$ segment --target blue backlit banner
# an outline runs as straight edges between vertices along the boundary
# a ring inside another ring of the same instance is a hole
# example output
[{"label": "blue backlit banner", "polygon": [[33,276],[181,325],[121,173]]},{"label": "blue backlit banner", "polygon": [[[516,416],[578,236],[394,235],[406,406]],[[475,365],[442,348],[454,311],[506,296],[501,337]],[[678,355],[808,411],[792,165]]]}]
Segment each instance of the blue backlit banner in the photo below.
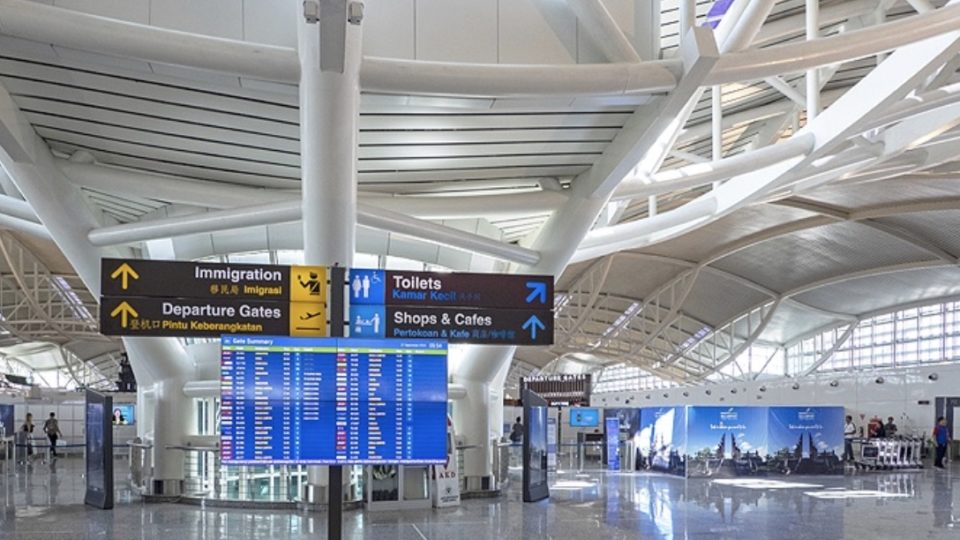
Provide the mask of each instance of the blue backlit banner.
[{"label": "blue backlit banner", "polygon": [[769,467],[771,471],[786,474],[843,474],[843,465],[840,458],[843,452],[844,442],[843,432],[844,418],[844,407],[770,407],[768,421],[769,437],[768,444],[770,451]]},{"label": "blue backlit banner", "polygon": [[444,464],[447,459],[446,439],[447,413],[447,343],[434,340],[387,340],[279,337],[234,335],[221,338],[221,456],[224,464]]},{"label": "blue backlit banner", "polygon": [[[605,422],[605,427],[609,425],[609,419],[614,418],[618,420],[619,438],[624,441],[632,440],[638,432],[640,425],[640,408],[609,408],[604,410],[603,415]],[[633,459],[635,464],[638,456],[634,451],[634,456],[620,455],[618,459],[623,460],[628,460]],[[609,427],[606,432],[608,438],[610,436]]]},{"label": "blue backlit banner", "polygon": [[686,464],[688,477],[727,477],[761,475],[766,473],[766,464],[768,456],[768,409],[764,407],[711,407],[688,407]]},{"label": "blue backlit banner", "polygon": [[607,469],[616,471],[620,470],[619,434],[621,429],[620,420],[615,416],[605,417],[605,451],[606,455]]},{"label": "blue backlit banner", "polygon": [[686,429],[686,408],[677,406],[673,407],[645,408],[641,410],[640,427],[636,441],[636,445],[642,456],[643,468],[651,469],[681,476],[685,474],[686,465],[685,454],[687,438]]},{"label": "blue backlit banner", "polygon": [[637,432],[640,426],[640,408],[605,408],[603,414],[605,421],[610,418],[617,418],[619,422],[619,431],[623,434],[625,439],[632,439]]}]

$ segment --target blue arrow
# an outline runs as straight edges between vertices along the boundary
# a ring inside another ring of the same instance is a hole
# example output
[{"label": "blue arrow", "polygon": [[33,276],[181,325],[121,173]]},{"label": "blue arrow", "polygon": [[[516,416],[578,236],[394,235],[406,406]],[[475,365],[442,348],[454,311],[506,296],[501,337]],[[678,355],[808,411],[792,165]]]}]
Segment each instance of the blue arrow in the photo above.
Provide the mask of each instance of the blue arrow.
[{"label": "blue arrow", "polygon": [[531,303],[538,298],[540,303],[545,304],[547,303],[547,284],[543,282],[531,281],[526,283],[526,287],[532,291],[526,296],[525,303]]},{"label": "blue arrow", "polygon": [[541,330],[545,329],[545,326],[541,320],[534,314],[522,325],[522,329],[527,330],[529,329],[531,335],[531,339],[535,340],[537,336],[537,332],[538,328]]}]

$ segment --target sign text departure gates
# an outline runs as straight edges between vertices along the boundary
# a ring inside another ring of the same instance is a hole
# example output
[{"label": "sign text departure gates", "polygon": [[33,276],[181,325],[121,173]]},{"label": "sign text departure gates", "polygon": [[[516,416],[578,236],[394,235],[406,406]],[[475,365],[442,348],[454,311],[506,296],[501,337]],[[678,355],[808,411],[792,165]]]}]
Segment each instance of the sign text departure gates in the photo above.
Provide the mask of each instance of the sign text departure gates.
[{"label": "sign text departure gates", "polygon": [[108,335],[173,336],[216,336],[237,333],[324,337],[327,333],[327,268],[316,266],[293,266],[109,259],[103,259],[101,265],[101,297],[100,316],[101,332]]}]

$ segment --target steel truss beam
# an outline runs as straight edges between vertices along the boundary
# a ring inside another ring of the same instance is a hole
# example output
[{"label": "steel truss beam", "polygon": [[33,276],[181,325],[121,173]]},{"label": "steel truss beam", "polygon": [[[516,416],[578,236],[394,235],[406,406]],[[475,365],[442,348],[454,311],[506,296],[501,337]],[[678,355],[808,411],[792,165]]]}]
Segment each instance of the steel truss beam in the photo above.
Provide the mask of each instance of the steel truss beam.
[{"label": "steel truss beam", "polygon": [[109,339],[99,334],[96,316],[98,306],[95,298],[90,295],[75,276],[61,276],[52,274],[38,258],[7,232],[0,232],[0,257],[6,270],[0,276],[0,326],[22,341],[46,341],[62,343],[78,339],[103,341]]}]

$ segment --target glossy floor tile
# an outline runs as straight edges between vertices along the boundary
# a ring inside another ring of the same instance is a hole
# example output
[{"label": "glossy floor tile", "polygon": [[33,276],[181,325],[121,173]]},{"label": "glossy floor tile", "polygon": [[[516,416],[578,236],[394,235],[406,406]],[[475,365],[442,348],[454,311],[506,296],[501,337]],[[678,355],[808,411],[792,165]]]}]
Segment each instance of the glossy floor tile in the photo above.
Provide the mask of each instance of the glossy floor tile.
[{"label": "glossy floor tile", "polygon": [[[736,480],[683,479],[645,474],[595,473],[586,474],[562,473],[555,478],[550,501],[522,504],[516,482],[501,499],[464,501],[460,508],[409,512],[349,512],[344,516],[345,538],[432,540],[526,538],[554,538],[562,540],[627,538],[688,539],[955,539],[960,538],[960,466],[948,471],[927,470],[914,473],[877,473],[843,477],[795,477]],[[323,513],[207,509],[179,504],[144,504],[127,489],[119,488],[117,508],[109,512],[83,506],[82,460],[64,458],[58,463],[6,469],[0,477],[0,539],[117,539],[174,540],[253,539],[289,540],[325,537],[326,519]],[[123,461],[117,461],[118,486],[123,485]]]}]

